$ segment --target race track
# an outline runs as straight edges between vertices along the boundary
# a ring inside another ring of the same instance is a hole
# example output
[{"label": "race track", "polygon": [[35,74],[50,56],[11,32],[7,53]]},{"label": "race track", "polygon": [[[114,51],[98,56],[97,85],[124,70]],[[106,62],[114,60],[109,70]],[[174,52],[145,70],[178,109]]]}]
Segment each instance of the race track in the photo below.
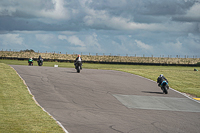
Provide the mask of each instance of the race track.
[{"label": "race track", "polygon": [[27,66],[11,65],[25,81],[31,92],[34,96],[38,103],[58,121],[62,124],[69,133],[147,133],[145,132],[152,133],[199,133],[200,129],[200,104],[170,89],[168,95],[162,94],[161,90],[156,83],[147,79],[131,74],[123,72],[108,70],[101,70],[83,69],[79,75],[74,68],[61,68],[47,67]]}]

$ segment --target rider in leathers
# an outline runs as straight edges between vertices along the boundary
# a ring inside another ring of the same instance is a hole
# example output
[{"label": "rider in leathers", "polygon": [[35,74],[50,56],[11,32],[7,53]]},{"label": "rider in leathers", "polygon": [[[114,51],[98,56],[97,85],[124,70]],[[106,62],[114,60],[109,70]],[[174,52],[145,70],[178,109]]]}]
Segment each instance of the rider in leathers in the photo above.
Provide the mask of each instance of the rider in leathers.
[{"label": "rider in leathers", "polygon": [[[160,87],[161,83],[165,80],[168,84],[168,81],[163,75],[162,73],[157,79],[158,86]],[[169,89],[169,86],[168,87]]]},{"label": "rider in leathers", "polygon": [[42,65],[43,63],[43,59],[40,55],[39,58],[37,60],[38,64],[41,60]]},{"label": "rider in leathers", "polygon": [[79,54],[75,61],[74,66],[75,64],[75,69],[76,67],[76,63],[79,62],[81,63],[80,69],[82,69],[82,60],[80,56]]},{"label": "rider in leathers", "polygon": [[33,63],[33,58],[31,56],[28,61],[28,63]]}]

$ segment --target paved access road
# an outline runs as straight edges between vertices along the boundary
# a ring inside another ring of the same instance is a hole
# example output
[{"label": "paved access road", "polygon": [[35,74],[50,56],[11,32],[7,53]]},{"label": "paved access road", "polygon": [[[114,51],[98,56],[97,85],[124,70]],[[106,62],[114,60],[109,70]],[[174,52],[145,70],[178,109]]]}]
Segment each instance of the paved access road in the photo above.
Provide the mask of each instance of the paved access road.
[{"label": "paved access road", "polygon": [[187,98],[180,94],[170,89],[168,95],[162,94],[162,92],[156,83],[141,77],[131,74],[123,72],[107,70],[97,70],[83,69],[80,74],[76,73],[75,69],[71,68],[59,68],[47,67],[27,66],[23,66],[11,65],[21,76],[25,81],[38,103],[64,126],[69,133],[189,133],[187,132],[195,133],[199,133],[200,129],[200,104]]}]

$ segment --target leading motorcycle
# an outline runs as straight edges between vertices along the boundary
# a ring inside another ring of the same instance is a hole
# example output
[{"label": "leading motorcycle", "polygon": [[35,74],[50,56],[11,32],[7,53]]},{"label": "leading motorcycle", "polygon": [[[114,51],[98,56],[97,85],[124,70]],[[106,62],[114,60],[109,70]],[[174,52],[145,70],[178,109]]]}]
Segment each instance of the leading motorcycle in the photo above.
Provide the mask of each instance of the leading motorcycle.
[{"label": "leading motorcycle", "polygon": [[80,73],[81,68],[81,64],[82,65],[80,61],[77,61],[75,64],[75,68],[77,71],[77,73]]},{"label": "leading motorcycle", "polygon": [[163,93],[168,94],[169,85],[168,85],[167,81],[164,80],[161,84],[160,87],[161,85],[161,91],[162,89]]}]

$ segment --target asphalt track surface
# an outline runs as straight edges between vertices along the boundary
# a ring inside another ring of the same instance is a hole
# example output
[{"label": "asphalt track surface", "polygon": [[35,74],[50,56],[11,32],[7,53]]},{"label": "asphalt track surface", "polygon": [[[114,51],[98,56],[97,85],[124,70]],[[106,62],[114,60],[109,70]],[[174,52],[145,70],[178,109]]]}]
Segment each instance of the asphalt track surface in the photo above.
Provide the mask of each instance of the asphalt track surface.
[{"label": "asphalt track surface", "polygon": [[75,69],[71,68],[60,68],[29,66],[23,66],[11,65],[25,81],[31,92],[34,96],[38,103],[58,121],[62,124],[69,133],[148,133],[200,133],[200,104],[170,89],[168,94],[162,94],[162,92],[155,82],[149,80],[135,75],[123,72],[108,70],[99,70],[83,69],[80,73],[76,73]]}]

